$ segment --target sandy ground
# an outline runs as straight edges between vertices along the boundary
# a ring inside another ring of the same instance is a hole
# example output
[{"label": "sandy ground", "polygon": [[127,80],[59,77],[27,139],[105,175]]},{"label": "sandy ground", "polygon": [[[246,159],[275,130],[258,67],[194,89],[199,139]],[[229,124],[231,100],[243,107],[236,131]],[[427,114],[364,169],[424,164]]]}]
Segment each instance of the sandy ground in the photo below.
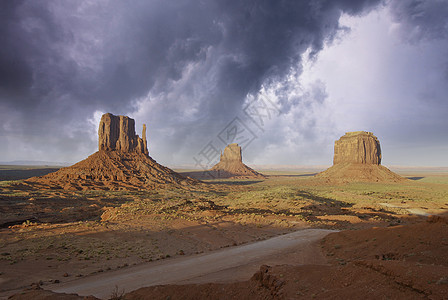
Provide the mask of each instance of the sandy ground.
[{"label": "sandy ground", "polygon": [[[185,299],[185,295],[190,295],[190,299],[221,299],[224,294],[230,299],[238,299],[305,298],[328,298],[332,295],[356,298],[357,293],[371,294],[379,298],[421,298],[440,299],[439,294],[446,289],[445,280],[448,273],[442,259],[446,254],[446,225],[442,222],[420,225],[422,229],[411,227],[406,234],[393,231],[425,220],[427,215],[438,214],[448,211],[448,179],[447,175],[409,174],[411,180],[401,183],[358,183],[331,185],[309,178],[309,174],[279,174],[263,180],[222,180],[209,182],[206,189],[190,191],[175,189],[147,191],[92,191],[24,190],[0,181],[0,296],[6,297],[27,288],[33,283],[38,283],[45,289],[51,285],[58,286],[99,275],[112,274],[148,264],[155,266],[251,244],[306,228],[345,230],[335,235],[331,234],[321,246],[328,265],[301,265],[299,250],[270,256],[284,261],[265,260],[271,267],[258,271],[256,278],[248,279],[261,265],[257,262],[241,267],[231,267],[218,272],[194,275],[194,281],[180,280],[181,286],[165,285],[140,289],[126,295],[127,299],[146,299],[141,295],[150,295],[154,299]],[[38,293],[51,293],[47,290],[34,290],[35,296],[26,291],[23,299],[35,299]],[[239,278],[237,283],[228,283],[224,278]],[[61,299],[59,294],[50,299]],[[425,240],[427,236],[439,239]],[[284,263],[290,266],[275,266]]]},{"label": "sandy ground", "polygon": [[[155,299],[269,299],[447,299],[448,291],[448,218],[439,216],[415,217],[406,225],[360,230],[352,230],[330,233],[318,242],[311,243],[311,248],[305,248],[305,252],[313,250],[308,254],[301,253],[305,242],[293,247],[288,237],[312,233],[307,230],[258,243],[218,252],[229,253],[247,250],[252,253],[251,246],[267,245],[272,243],[289,245],[284,251],[287,257],[281,252],[274,254],[277,258],[272,260],[270,255],[260,261],[269,261],[273,266],[263,265],[250,278],[242,281],[225,282],[227,277],[219,273],[219,278],[212,276],[194,277],[190,282],[183,280],[174,272],[170,273],[171,279],[180,280],[178,285],[167,284],[145,287],[126,293],[118,288],[114,290],[114,299],[140,300]],[[68,299],[78,300],[84,298],[75,294],[57,294],[37,287],[15,295],[11,299]],[[183,262],[194,261],[199,262],[205,255],[187,259]],[[238,272],[233,272],[236,268],[229,268],[225,274],[236,274],[234,278],[239,278]],[[170,266],[177,265],[175,261],[161,263],[159,267]],[[130,276],[144,275],[146,270],[133,272]],[[213,252],[211,258],[219,264],[220,259]],[[298,264],[294,265],[294,257],[298,258]],[[95,279],[94,284],[102,284]],[[220,277],[223,282],[216,282]],[[319,253],[325,254],[323,258]]]},{"label": "sandy ground", "polygon": [[259,242],[220,250],[205,254],[188,257],[177,258],[172,260],[150,263],[117,271],[92,276],[59,285],[51,285],[44,288],[60,293],[75,293],[85,296],[92,295],[104,299],[110,296],[116,285],[128,292],[147,286],[181,283],[222,282],[242,281],[247,280],[258,270],[260,265],[267,264],[289,264],[293,265],[308,264],[320,264],[325,263],[325,258],[321,255],[316,241],[333,231],[317,229],[307,229],[283,235]]},{"label": "sandy ground", "polygon": [[[228,222],[216,222],[205,224],[189,221],[170,221],[166,223],[157,218],[148,217],[145,221],[138,220],[124,224],[108,224],[107,228],[100,224],[42,225],[42,228],[29,227],[19,228],[8,235],[4,235],[5,240],[14,237],[19,238],[8,244],[8,248],[4,249],[4,259],[17,255],[24,255],[23,260],[11,261],[5,259],[0,261],[1,270],[0,283],[0,297],[6,297],[15,293],[19,290],[28,287],[35,282],[40,282],[43,287],[55,282],[65,282],[97,274],[107,274],[116,270],[125,270],[148,262],[152,263],[167,262],[180,258],[186,258],[192,255],[206,253],[219,249],[229,249],[235,245],[242,245],[262,239],[291,231],[290,229],[274,228],[254,228],[250,226],[235,225]],[[39,237],[35,237],[35,232],[39,232]]]},{"label": "sandy ground", "polygon": [[249,281],[224,284],[208,284],[170,285],[143,288],[125,295],[125,299],[266,299],[448,299],[448,283],[448,217],[432,216],[428,218],[415,218],[410,225],[343,231],[327,235],[320,243],[322,251],[328,259],[328,264],[309,264],[296,266],[292,265],[262,266]]}]

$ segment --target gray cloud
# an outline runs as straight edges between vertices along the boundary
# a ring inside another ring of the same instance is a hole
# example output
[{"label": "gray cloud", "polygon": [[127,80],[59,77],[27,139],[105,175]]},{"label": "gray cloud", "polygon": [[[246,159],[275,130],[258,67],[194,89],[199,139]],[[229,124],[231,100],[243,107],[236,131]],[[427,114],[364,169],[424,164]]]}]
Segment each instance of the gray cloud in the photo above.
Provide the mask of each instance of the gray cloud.
[{"label": "gray cloud", "polygon": [[[444,165],[448,163],[446,153],[448,137],[448,120],[446,116],[448,112],[446,67],[448,48],[448,42],[440,33],[441,24],[433,24],[435,33],[430,35],[431,26],[425,25],[429,35],[416,37],[414,33],[421,29],[423,18],[417,22],[413,21],[412,14],[404,10],[412,1],[389,1],[385,7],[360,18],[342,18],[342,24],[352,28],[352,32],[345,35],[332,46],[321,51],[315,67],[304,71],[303,76],[312,79],[321,79],[325,85],[328,96],[323,105],[327,105],[327,110],[333,112],[330,116],[336,131],[332,138],[330,131],[326,142],[330,144],[346,131],[361,130],[373,131],[380,139],[383,149],[383,163],[388,164],[431,165]],[[420,7],[429,7],[438,1],[420,1]],[[446,19],[433,17],[444,24]],[[397,19],[398,7],[402,18]],[[418,15],[428,15],[423,10]],[[441,8],[440,15],[447,15]],[[332,123],[326,123],[325,127],[329,128]],[[326,157],[331,157],[331,149]]]},{"label": "gray cloud", "polygon": [[284,79],[292,69],[300,69],[301,56],[308,50],[309,55],[314,56],[340,31],[339,20],[342,13],[354,15],[364,14],[381,4],[380,0],[260,1],[192,1],[82,1],[70,2],[38,1],[2,1],[0,24],[0,102],[2,123],[0,137],[8,146],[0,149],[1,155],[13,159],[28,152],[11,153],[11,149],[23,147],[23,143],[31,143],[34,152],[44,155],[45,160],[77,160],[96,147],[96,140],[84,138],[92,131],[86,122],[96,110],[122,114],[134,114],[152,126],[149,133],[155,135],[160,149],[176,149],[172,155],[199,142],[214,134],[241,110],[247,95],[256,94],[263,85],[269,86]]},{"label": "gray cloud", "polygon": [[412,42],[424,39],[446,39],[448,36],[448,2],[443,0],[403,0],[401,1],[391,1],[390,5],[392,14],[394,17],[395,21],[401,25],[401,32],[404,38]]},{"label": "gray cloud", "polygon": [[425,109],[416,112],[418,128],[407,134],[414,135],[418,131],[421,140],[426,142],[428,146],[431,145],[443,146],[448,135],[447,128],[448,124],[446,116],[448,112],[448,103],[447,99],[448,91],[448,77],[447,72],[448,60],[447,56],[448,52],[448,2],[443,0],[406,0],[404,1],[395,1],[391,2],[390,9],[393,19],[398,24],[398,33],[406,42],[419,46],[419,51],[422,55],[416,58],[420,64],[420,68],[412,70],[415,74],[415,86],[421,86],[421,90],[417,92],[416,96]]}]

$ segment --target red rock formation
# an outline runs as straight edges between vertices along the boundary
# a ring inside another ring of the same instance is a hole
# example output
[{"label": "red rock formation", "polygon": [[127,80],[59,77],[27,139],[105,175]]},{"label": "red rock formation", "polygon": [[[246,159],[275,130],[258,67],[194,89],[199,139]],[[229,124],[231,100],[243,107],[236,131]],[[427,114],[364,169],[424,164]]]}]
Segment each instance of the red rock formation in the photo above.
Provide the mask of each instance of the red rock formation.
[{"label": "red rock formation", "polygon": [[185,188],[189,185],[198,183],[197,181],[190,178],[184,177],[170,169],[157,163],[155,160],[143,153],[135,152],[107,151],[102,150],[94,153],[84,160],[79,162],[72,166],[61,169],[53,173],[40,177],[34,177],[24,181],[38,188],[51,188],[71,190],[147,190],[176,185],[180,187]]},{"label": "red rock formation", "polygon": [[374,164],[378,165],[381,164],[381,151],[380,144],[377,137],[370,132],[360,131],[355,132],[348,132],[338,140],[335,142],[334,151],[334,157],[333,164],[335,165],[341,163],[351,163]]},{"label": "red rock formation", "polygon": [[143,139],[136,135],[135,130],[135,122],[133,119],[126,116],[117,116],[107,113],[102,116],[99,126],[98,136],[99,134],[99,150],[111,151],[116,150],[124,152],[131,152],[136,151],[140,153],[148,154],[146,138],[146,124],[143,125]]},{"label": "red rock formation", "polygon": [[241,148],[238,144],[234,143],[230,144],[225,148],[223,153],[221,153],[220,158],[220,163],[215,166],[215,167],[219,165],[222,166],[227,165],[238,164],[242,163],[242,152]]},{"label": "red rock formation", "polygon": [[380,144],[378,138],[370,132],[360,131],[347,133],[335,142],[334,153],[333,166],[323,172],[316,175],[316,178],[322,178],[329,182],[383,182],[398,182],[406,180],[406,179],[394,173],[387,168],[381,165],[381,157],[382,159]]},{"label": "red rock formation", "polygon": [[148,156],[149,154],[149,152],[147,147],[146,130],[146,124],[143,124],[142,137],[143,141],[142,139],[143,144],[142,147],[143,153],[147,154]]},{"label": "red rock formation", "polygon": [[98,132],[99,138],[99,150],[84,160],[74,165],[43,176],[30,178],[24,182],[37,188],[56,188],[78,190],[135,190],[161,188],[174,185],[184,188],[192,184],[198,184],[196,180],[184,177],[168,168],[159,164],[148,155],[146,135],[146,125],[143,125],[143,139],[135,134],[135,121],[127,116],[115,116],[109,113],[102,116]]},{"label": "red rock formation", "polygon": [[209,171],[211,176],[217,178],[264,178],[265,176],[259,173],[247,166],[242,162],[242,153],[241,148],[238,144],[234,143],[227,146],[224,151],[221,155],[219,163],[212,167],[213,168]]}]

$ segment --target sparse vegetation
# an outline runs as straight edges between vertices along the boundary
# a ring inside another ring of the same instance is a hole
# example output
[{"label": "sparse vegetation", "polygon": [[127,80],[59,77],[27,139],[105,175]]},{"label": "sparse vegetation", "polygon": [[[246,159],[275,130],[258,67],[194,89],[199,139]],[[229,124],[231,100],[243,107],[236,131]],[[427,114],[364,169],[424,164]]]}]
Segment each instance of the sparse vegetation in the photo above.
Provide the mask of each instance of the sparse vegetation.
[{"label": "sparse vegetation", "polygon": [[115,285],[115,287],[111,294],[110,298],[108,299],[113,300],[119,300],[124,299],[125,290],[123,289],[119,289],[117,285]]},{"label": "sparse vegetation", "polygon": [[209,182],[206,189],[193,190],[173,189],[143,191],[76,191],[54,190],[21,190],[19,186],[5,185],[0,191],[3,228],[0,232],[0,266],[5,274],[11,274],[11,269],[25,268],[27,264],[44,262],[51,266],[78,268],[69,272],[76,274],[95,272],[99,269],[106,270],[179,255],[188,255],[254,241],[306,227],[347,229],[402,224],[402,218],[414,208],[426,213],[431,213],[448,210],[448,176],[426,174],[420,179],[397,184],[357,183],[334,185],[325,185],[314,182],[307,173],[296,175],[287,172],[286,176],[274,176],[263,181],[223,179]]}]

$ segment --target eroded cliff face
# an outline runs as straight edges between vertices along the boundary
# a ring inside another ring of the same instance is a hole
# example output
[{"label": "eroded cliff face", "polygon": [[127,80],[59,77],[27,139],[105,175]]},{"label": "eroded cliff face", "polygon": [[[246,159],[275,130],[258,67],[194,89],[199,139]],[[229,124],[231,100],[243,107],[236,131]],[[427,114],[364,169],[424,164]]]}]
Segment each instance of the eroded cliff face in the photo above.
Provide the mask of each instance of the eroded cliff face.
[{"label": "eroded cliff face", "polygon": [[363,131],[358,131],[356,132],[348,132],[338,140],[335,142],[334,151],[334,157],[333,164],[336,165],[342,163],[349,163],[370,164],[381,165],[381,150],[379,141],[377,137],[372,134],[374,133]]},{"label": "eroded cliff face", "polygon": [[98,134],[99,136],[99,150],[110,151],[116,150],[124,152],[136,152],[148,155],[146,136],[146,125],[143,125],[143,138],[140,138],[135,132],[135,122],[133,119],[126,116],[118,116],[108,113],[102,116],[99,126]]},{"label": "eroded cliff face", "polygon": [[230,144],[226,147],[221,155],[220,160],[222,162],[241,162],[242,164],[242,153],[241,148],[238,144],[234,143]]}]

